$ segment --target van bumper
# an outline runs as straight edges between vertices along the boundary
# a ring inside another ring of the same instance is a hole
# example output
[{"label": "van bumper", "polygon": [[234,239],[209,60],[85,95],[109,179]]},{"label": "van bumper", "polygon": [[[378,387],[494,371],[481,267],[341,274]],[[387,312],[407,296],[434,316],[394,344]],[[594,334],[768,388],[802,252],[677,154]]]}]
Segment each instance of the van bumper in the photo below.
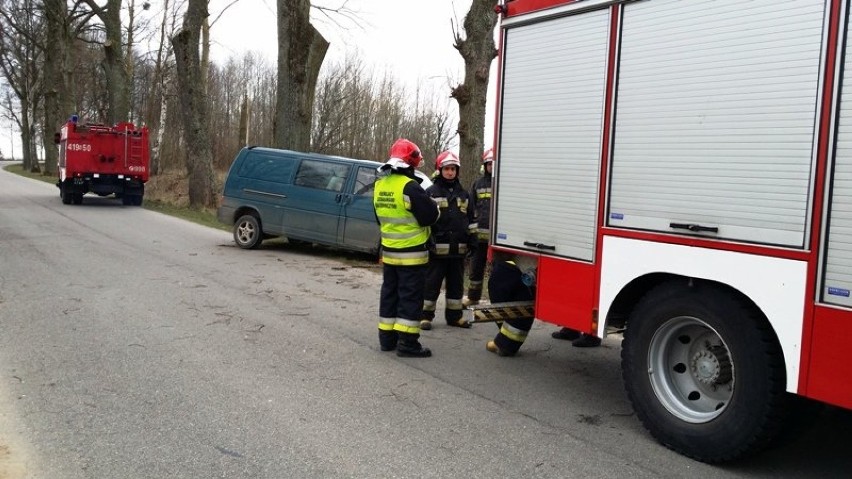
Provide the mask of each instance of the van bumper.
[{"label": "van bumper", "polygon": [[228,206],[220,206],[217,211],[217,218],[221,223],[229,225],[233,224],[235,220],[234,216],[235,212],[235,208]]}]

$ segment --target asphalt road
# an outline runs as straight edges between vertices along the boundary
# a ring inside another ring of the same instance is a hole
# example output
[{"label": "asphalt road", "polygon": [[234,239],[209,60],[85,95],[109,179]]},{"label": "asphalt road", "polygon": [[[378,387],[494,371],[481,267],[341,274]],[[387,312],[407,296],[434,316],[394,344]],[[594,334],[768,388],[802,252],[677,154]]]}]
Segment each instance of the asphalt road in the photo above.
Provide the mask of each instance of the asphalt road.
[{"label": "asphalt road", "polygon": [[550,338],[553,326],[537,322],[520,356],[505,359],[486,352],[483,344],[495,334],[495,326],[481,323],[468,331],[437,325],[421,339],[436,355],[428,359],[403,359],[378,350],[376,330],[380,268],[364,257],[270,243],[256,252],[236,249],[229,234],[102,198],[86,196],[82,206],[61,205],[56,187],[0,171],[0,478],[187,478],[594,477],[632,478],[683,477],[848,477],[852,468],[852,413],[828,407],[801,417],[785,439],[766,453],[733,465],[709,466],[675,454],[654,441],[633,415],[620,381],[618,338],[609,337],[599,349],[580,349]]}]

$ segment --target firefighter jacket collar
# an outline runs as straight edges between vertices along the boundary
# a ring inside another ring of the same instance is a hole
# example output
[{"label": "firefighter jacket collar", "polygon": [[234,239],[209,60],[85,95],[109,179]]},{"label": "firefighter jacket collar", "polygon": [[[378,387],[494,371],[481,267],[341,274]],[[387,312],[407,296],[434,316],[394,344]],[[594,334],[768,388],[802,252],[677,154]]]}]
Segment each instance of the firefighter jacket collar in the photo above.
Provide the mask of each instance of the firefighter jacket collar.
[{"label": "firefighter jacket collar", "polygon": [[397,158],[390,158],[387,162],[377,168],[380,173],[385,173],[389,170],[394,170],[396,171],[411,168],[411,166],[407,163],[401,159]]}]

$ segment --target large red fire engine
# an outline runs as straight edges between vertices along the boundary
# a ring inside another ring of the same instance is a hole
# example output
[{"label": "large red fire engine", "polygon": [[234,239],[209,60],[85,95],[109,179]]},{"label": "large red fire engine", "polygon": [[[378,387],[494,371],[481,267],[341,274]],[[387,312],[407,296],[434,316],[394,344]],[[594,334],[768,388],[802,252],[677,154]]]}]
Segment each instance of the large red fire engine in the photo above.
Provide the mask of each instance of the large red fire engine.
[{"label": "large red fire engine", "polygon": [[753,452],[767,444],[781,425],[789,398],[794,394],[852,409],[852,362],[844,355],[852,337],[852,62],[849,0],[688,0],[506,0],[497,5],[501,15],[492,236],[493,260],[512,260],[536,279],[535,318],[599,336],[623,330],[622,368],[626,391],[641,421],[659,441],[680,452],[706,462],[724,462]]},{"label": "large red fire engine", "polygon": [[132,123],[120,123],[112,127],[94,124],[86,125],[78,124],[77,117],[73,116],[61,129],[57,139],[59,144],[58,186],[60,190],[60,196],[64,204],[81,204],[84,193],[91,192],[101,196],[113,195],[122,200],[124,205],[141,205],[144,193],[144,184],[149,180],[149,148],[147,127],[136,129]]}]

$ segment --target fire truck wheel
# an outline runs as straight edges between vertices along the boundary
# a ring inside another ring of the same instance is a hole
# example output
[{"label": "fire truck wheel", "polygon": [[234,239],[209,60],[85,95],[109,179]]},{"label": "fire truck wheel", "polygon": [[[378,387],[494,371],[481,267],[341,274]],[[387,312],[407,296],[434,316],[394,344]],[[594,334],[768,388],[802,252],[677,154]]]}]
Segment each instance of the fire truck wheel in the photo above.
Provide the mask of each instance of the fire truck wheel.
[{"label": "fire truck wheel", "polygon": [[710,463],[725,462],[757,452],[771,441],[781,429],[789,397],[785,392],[785,368],[780,346],[765,317],[752,304],[732,293],[712,284],[696,281],[690,285],[685,282],[659,285],[641,299],[630,317],[622,345],[622,372],[626,391],[640,420],[656,439],[673,450],[701,461]]},{"label": "fire truck wheel", "polygon": [[73,204],[78,205],[82,204],[83,200],[83,193],[74,193],[72,196],[72,200]]},{"label": "fire truck wheel", "polygon": [[233,236],[236,243],[240,248],[247,249],[253,249],[260,246],[263,238],[263,235],[259,219],[254,215],[248,214],[240,217],[235,223],[233,229]]}]

